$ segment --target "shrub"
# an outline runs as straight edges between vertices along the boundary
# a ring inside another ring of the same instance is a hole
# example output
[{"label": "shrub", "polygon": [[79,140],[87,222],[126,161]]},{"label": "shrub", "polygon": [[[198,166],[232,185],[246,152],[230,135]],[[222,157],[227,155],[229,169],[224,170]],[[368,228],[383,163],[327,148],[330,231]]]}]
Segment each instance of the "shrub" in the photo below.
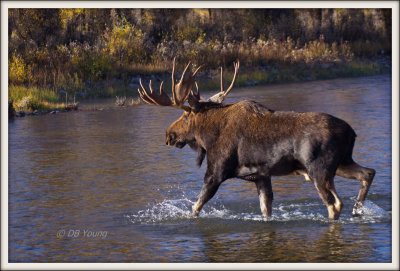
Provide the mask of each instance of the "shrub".
[{"label": "shrub", "polygon": [[103,51],[104,53],[108,53],[112,56],[117,58],[120,63],[140,62],[146,58],[145,50],[143,44],[143,35],[142,31],[129,23],[125,22],[124,24],[118,24],[114,26],[111,32],[104,35],[105,43],[105,47],[106,47]]},{"label": "shrub", "polygon": [[32,80],[32,77],[31,68],[25,64],[25,62],[21,57],[15,56],[11,56],[9,59],[8,64],[9,80],[9,84],[21,84],[26,83]]}]

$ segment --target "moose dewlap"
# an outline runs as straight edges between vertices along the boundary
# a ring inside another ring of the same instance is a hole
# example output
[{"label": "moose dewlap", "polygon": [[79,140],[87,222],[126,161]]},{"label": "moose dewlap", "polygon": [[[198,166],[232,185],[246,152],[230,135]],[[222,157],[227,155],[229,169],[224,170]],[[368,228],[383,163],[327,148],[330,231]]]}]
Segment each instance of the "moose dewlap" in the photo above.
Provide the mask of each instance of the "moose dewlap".
[{"label": "moose dewlap", "polygon": [[[342,208],[342,203],[335,189],[334,182],[335,175],[360,180],[361,186],[352,215],[360,215],[362,206],[375,174],[375,170],[360,166],[352,160],[352,154],[356,136],[353,129],[345,121],[324,113],[301,113],[270,110],[255,102],[246,100],[233,104],[224,104],[223,101],[234,85],[239,69],[239,63],[235,63],[235,73],[230,87],[224,91],[221,67],[221,91],[207,100],[203,100],[195,82],[195,77],[200,67],[194,72],[188,71],[190,63],[186,66],[179,82],[175,79],[175,58],[172,73],[172,101],[160,85],[160,94],[155,94],[150,84],[150,92],[146,91],[142,84],[139,93],[144,102],[155,105],[173,106],[184,110],[183,115],[167,128],[165,144],[183,148],[186,144],[198,152],[197,165],[201,165],[202,161],[207,157],[207,168],[202,189],[193,208],[193,215],[197,216],[205,203],[214,196],[222,182],[230,178],[237,178],[254,182],[258,191],[262,216],[271,216],[273,196],[271,176],[301,174],[314,183],[317,191],[327,208],[329,219],[338,219]],[[193,91],[195,84],[198,91]],[[188,106],[184,105],[187,100]]]}]

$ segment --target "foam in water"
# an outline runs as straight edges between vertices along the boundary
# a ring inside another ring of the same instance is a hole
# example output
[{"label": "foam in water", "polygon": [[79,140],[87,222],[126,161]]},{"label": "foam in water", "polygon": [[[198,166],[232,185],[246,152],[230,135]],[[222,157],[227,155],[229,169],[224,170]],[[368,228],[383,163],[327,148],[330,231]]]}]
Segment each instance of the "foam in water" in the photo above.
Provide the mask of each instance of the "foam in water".
[{"label": "foam in water", "polygon": [[[324,205],[318,202],[304,202],[300,203],[277,203],[273,208],[273,214],[269,219],[262,216],[259,210],[252,212],[242,212],[233,208],[229,209],[222,205],[217,206],[210,204],[206,205],[199,215],[203,218],[216,218],[233,220],[256,221],[274,221],[278,222],[297,221],[314,221],[328,223],[330,222],[327,217],[327,213]],[[192,219],[191,214],[194,202],[188,199],[184,198],[175,200],[165,200],[150,207],[150,208],[130,214],[126,214],[125,218],[132,223],[137,224],[159,223],[183,219]],[[349,211],[349,214],[342,212],[340,219],[334,223],[375,223],[386,219],[390,219],[390,214],[371,201],[366,200],[361,210],[364,214],[359,217],[352,217]]]},{"label": "foam in water", "polygon": [[[352,222],[361,222],[374,223],[380,221],[384,219],[388,219],[391,217],[390,213],[386,211],[371,201],[369,200],[365,200],[360,210],[363,215],[359,217],[351,217],[349,220]],[[355,200],[355,197],[351,199]]]},{"label": "foam in water", "polygon": [[[137,213],[130,214],[126,214],[125,217],[126,218],[133,223],[153,223],[171,220],[180,219],[191,218],[192,208],[195,202],[189,200],[185,198],[184,199],[172,200],[166,200],[151,207],[145,210],[138,211]],[[218,208],[211,206],[206,206],[202,211],[202,216],[212,218],[224,217],[228,211],[222,206]]]}]

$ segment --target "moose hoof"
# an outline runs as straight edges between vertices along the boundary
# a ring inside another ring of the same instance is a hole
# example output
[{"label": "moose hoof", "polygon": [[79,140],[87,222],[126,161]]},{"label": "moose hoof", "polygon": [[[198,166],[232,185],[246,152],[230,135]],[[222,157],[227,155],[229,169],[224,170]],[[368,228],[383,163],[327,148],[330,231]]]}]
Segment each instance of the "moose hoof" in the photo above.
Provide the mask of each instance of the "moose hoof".
[{"label": "moose hoof", "polygon": [[336,210],[334,206],[332,205],[328,207],[328,214],[329,214],[328,216],[329,220],[338,220],[340,215],[340,212]]},{"label": "moose hoof", "polygon": [[353,209],[352,214],[354,217],[358,217],[363,215],[363,211],[359,209]]},{"label": "moose hoof", "polygon": [[197,208],[193,208],[191,216],[193,218],[197,218],[198,217],[200,212]]},{"label": "moose hoof", "polygon": [[352,215],[356,217],[360,216],[364,214],[364,211],[362,209],[362,205],[363,207],[362,203],[357,202],[353,208]]},{"label": "moose hoof", "polygon": [[191,215],[192,218],[197,218],[199,215],[199,213],[197,212],[193,212]]}]

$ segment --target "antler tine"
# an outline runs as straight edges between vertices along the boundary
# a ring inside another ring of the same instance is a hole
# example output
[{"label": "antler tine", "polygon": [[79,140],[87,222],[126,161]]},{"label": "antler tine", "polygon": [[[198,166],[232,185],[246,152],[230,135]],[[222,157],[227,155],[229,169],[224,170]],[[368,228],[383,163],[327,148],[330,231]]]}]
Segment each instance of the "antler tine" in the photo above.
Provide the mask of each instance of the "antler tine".
[{"label": "antler tine", "polygon": [[224,92],[223,81],[223,68],[221,65],[220,70],[221,70],[220,81],[220,91],[223,92]]},{"label": "antler tine", "polygon": [[192,75],[192,77],[195,77],[198,72],[203,66],[204,65],[200,65],[194,72]]},{"label": "antler tine", "polygon": [[[192,89],[193,90],[189,91],[188,100],[192,98],[197,99],[195,100],[199,101],[201,100],[200,95],[200,93],[198,85],[196,81],[194,81],[195,86],[196,88],[196,92]],[[193,80],[200,69],[203,65],[200,65],[194,72],[194,73],[190,75],[192,79],[193,77]]]},{"label": "antler tine", "polygon": [[149,88],[152,95],[154,92],[152,88],[151,81],[150,79],[149,84]]},{"label": "antler tine", "polygon": [[[139,82],[142,89],[142,92],[139,91],[139,93],[142,98],[144,97],[145,102],[148,102],[149,104],[158,105],[158,103],[153,100],[152,97],[149,96],[141,81],[141,78],[139,78]],[[151,80],[149,84],[149,86],[151,91],[151,95],[153,92],[151,86]]]},{"label": "antler tine", "polygon": [[173,94],[173,102],[175,106],[182,108],[184,103],[189,97],[192,89],[195,82],[195,74],[199,71],[200,67],[199,66],[193,74],[190,70],[189,72],[189,76],[185,76],[188,71],[191,64],[190,60],[187,65],[185,67],[180,79],[178,83],[176,81],[174,76],[173,81],[175,82],[174,87],[172,90]]},{"label": "antler tine", "polygon": [[151,100],[150,100],[141,92],[139,88],[138,89],[139,95],[141,99],[145,102],[149,104],[153,104]]},{"label": "antler tine", "polygon": [[231,90],[233,87],[236,80],[239,69],[240,64],[239,61],[238,62],[234,64],[235,70],[233,78],[230,86],[229,86],[227,90],[224,90],[223,87],[223,69],[221,66],[221,88],[220,92],[219,92],[208,99],[208,101],[218,103],[222,103],[225,98]]},{"label": "antler tine", "polygon": [[162,89],[163,83],[163,81],[160,85],[160,94],[155,94],[151,86],[151,80],[149,84],[149,85],[151,93],[149,94],[144,87],[140,79],[139,78],[139,82],[142,89],[142,92],[138,89],[140,97],[147,103],[155,105],[168,106],[172,105],[172,101],[171,100],[166,93],[164,93]]},{"label": "antler tine", "polygon": [[200,100],[200,93],[199,88],[197,82],[195,82],[196,90],[196,94],[192,89],[191,93],[193,97],[194,96],[197,100]]},{"label": "antler tine", "polygon": [[138,89],[140,96],[143,97],[147,98],[149,100],[147,96],[147,92],[144,87],[141,81],[141,78],[139,78],[139,83],[142,89],[142,91],[139,90],[141,89]]},{"label": "antler tine", "polygon": [[139,79],[139,83],[143,91],[146,92],[145,88],[144,88],[140,77]]},{"label": "antler tine", "polygon": [[231,84],[227,90],[226,90],[224,95],[226,96],[231,90],[233,87],[235,83],[237,76],[240,64],[239,59],[234,65],[235,70],[234,74]]},{"label": "antler tine", "polygon": [[176,98],[175,95],[175,87],[176,83],[175,72],[175,65],[176,57],[174,57],[173,60],[172,75],[172,90],[173,100],[174,102]]},{"label": "antler tine", "polygon": [[164,94],[163,93],[163,85],[164,81],[162,81],[160,85],[160,95]]},{"label": "antler tine", "polygon": [[184,70],[180,79],[180,82],[178,83],[182,83],[186,73],[191,63],[190,61],[189,61]]},{"label": "antler tine", "polygon": [[147,93],[143,86],[141,82],[141,79],[139,79],[139,82],[141,86],[142,90],[141,91],[138,87],[139,96],[143,99],[142,100],[149,104],[153,104],[154,106],[154,102],[147,96]]}]

